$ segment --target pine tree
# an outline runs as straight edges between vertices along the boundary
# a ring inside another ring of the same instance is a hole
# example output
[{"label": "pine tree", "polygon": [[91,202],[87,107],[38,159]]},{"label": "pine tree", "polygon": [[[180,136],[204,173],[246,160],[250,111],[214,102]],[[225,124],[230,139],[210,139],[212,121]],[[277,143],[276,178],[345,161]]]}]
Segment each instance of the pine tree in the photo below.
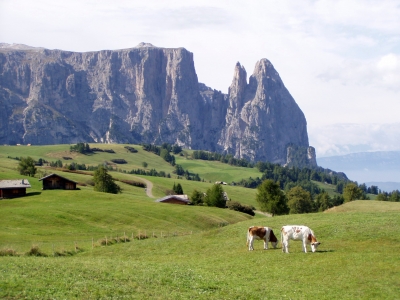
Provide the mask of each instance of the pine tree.
[{"label": "pine tree", "polygon": [[118,194],[116,193],[121,193],[121,188],[114,181],[114,180],[110,174],[109,176],[107,169],[103,166],[99,166],[97,170],[95,172],[93,178],[94,184],[95,182],[94,189],[96,191],[109,193]]},{"label": "pine tree", "polygon": [[224,208],[226,207],[226,200],[224,196],[224,192],[222,186],[219,184],[214,184],[211,188],[207,190],[206,196],[204,198],[204,203],[205,203],[209,206]]},{"label": "pine tree", "polygon": [[288,214],[288,209],[286,201],[286,198],[284,194],[281,190],[279,184],[274,182],[273,180],[268,179],[264,181],[257,188],[258,192],[256,195],[256,199],[258,203],[259,203],[261,207],[261,211],[268,212],[274,215]]}]

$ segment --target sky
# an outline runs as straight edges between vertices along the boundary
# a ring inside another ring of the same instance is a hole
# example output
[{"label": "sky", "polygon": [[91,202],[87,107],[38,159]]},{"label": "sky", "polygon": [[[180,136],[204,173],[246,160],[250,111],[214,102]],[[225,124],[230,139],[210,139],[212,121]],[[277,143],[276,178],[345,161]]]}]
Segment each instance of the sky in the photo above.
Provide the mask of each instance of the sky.
[{"label": "sky", "polygon": [[285,85],[305,115],[308,125],[309,143],[316,148],[317,157],[329,156],[368,151],[400,151],[400,0],[249,0],[245,1],[227,0],[202,0],[182,1],[154,0],[141,1],[131,0],[96,1],[78,0],[59,1],[51,0],[0,0],[0,42],[25,44],[30,46],[81,52],[132,48],[144,41],[159,47],[172,48],[183,47],[194,53],[195,68],[200,82],[226,93],[232,81],[235,64],[240,61],[250,77],[257,61],[263,58],[269,59],[281,77]]}]

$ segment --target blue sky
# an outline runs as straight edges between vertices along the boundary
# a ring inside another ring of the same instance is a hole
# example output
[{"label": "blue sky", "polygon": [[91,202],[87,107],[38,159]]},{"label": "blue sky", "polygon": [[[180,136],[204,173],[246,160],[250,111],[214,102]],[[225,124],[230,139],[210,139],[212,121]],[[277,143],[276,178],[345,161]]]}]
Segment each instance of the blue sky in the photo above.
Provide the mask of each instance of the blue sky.
[{"label": "blue sky", "polygon": [[20,43],[32,46],[75,51],[131,48],[142,42],[148,42],[160,47],[184,47],[194,53],[195,65],[199,81],[226,93],[232,80],[235,65],[238,61],[245,67],[250,77],[257,61],[265,57],[272,62],[290,92],[307,117],[310,144],[316,148],[318,157],[363,151],[400,150],[400,1],[386,0],[377,1],[363,0],[289,0],[211,1],[207,0],[177,1],[158,0],[154,1],[94,1],[76,0],[62,1],[40,0],[0,0],[0,43]]}]

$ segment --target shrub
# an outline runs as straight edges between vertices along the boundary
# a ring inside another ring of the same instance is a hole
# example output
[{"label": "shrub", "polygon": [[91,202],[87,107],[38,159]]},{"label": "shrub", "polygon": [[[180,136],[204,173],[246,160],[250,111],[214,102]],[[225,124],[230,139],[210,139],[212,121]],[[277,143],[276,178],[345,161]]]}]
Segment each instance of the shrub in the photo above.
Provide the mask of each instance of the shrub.
[{"label": "shrub", "polygon": [[242,204],[236,201],[227,201],[227,207],[231,210],[242,212],[250,215],[253,216],[255,215],[254,208],[246,205],[242,205]]},{"label": "shrub", "polygon": [[46,257],[47,255],[45,253],[41,252],[41,251],[37,245],[32,245],[31,249],[25,254],[28,256],[37,256]]},{"label": "shrub", "polygon": [[60,251],[56,251],[54,252],[54,256],[59,257],[67,256],[71,256],[75,254],[71,251],[62,250]]},{"label": "shrub", "polygon": [[126,146],[123,148],[126,148],[129,152],[133,153],[137,153],[139,151],[134,148],[130,146]]},{"label": "shrub", "polygon": [[142,182],[137,181],[129,180],[120,179],[119,181],[133,186],[144,188],[146,188],[146,184]]},{"label": "shrub", "polygon": [[8,248],[4,249],[1,249],[0,252],[0,256],[18,256],[17,252],[14,249]]},{"label": "shrub", "polygon": [[125,164],[128,162],[124,159],[112,159],[111,161],[117,164]]}]

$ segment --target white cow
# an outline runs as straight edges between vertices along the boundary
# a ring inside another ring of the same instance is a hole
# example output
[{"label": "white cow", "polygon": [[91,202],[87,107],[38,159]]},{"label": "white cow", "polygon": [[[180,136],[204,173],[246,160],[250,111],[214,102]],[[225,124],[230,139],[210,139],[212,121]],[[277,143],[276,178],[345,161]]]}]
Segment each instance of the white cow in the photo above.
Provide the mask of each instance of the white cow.
[{"label": "white cow", "polygon": [[320,244],[317,240],[313,231],[309,227],[301,225],[286,225],[281,228],[282,253],[283,252],[289,253],[289,240],[299,240],[303,242],[303,252],[307,253],[306,245],[310,243],[312,252],[315,252]]},{"label": "white cow", "polygon": [[249,246],[249,250],[254,250],[253,243],[255,238],[256,239],[262,239],[264,242],[264,249],[268,249],[268,242],[271,242],[272,246],[276,248],[278,241],[271,227],[262,227],[252,226],[248,228],[247,235],[247,241],[246,246]]}]

